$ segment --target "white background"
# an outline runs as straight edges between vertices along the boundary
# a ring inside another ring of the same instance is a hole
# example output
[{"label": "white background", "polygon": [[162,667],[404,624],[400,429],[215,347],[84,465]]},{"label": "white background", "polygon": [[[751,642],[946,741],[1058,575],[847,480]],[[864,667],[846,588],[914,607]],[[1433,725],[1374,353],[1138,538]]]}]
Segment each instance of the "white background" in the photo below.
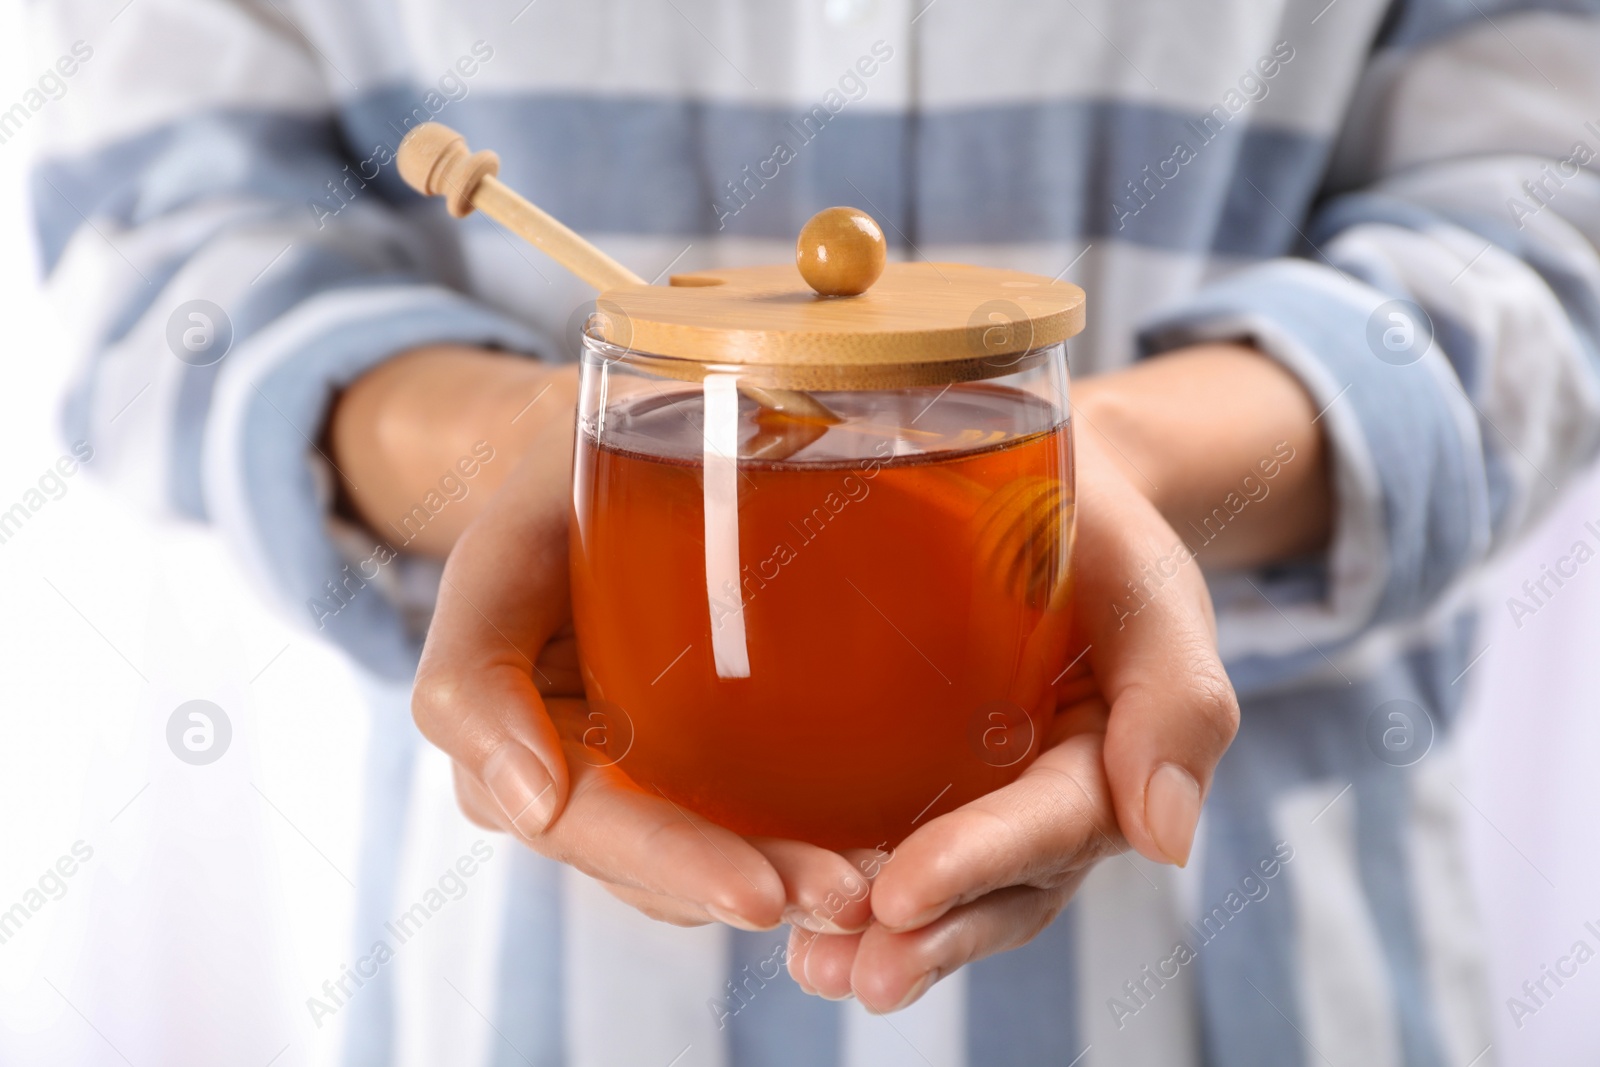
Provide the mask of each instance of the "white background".
[{"label": "white background", "polygon": [[[0,946],[0,1064],[280,1065],[333,1062],[338,1027],[312,1028],[304,999],[348,961],[345,932],[351,907],[365,714],[351,676],[335,655],[265,613],[203,530],[152,523],[123,509],[84,472],[0,549],[0,910],[11,907],[79,840],[94,854],[19,934]],[[1474,807],[1475,879],[1485,914],[1498,1037],[1486,1062],[1539,1065],[1600,1062],[1600,960],[1589,963],[1518,1030],[1504,1002],[1583,937],[1598,949],[1600,917],[1600,560],[1591,563],[1519,631],[1511,625],[1504,600],[1581,538],[1600,543],[1583,522],[1600,523],[1600,481],[1592,479],[1488,578],[1489,653],[1460,682],[1474,694],[1466,772],[1456,784]],[[0,146],[0,511],[15,503],[67,449],[56,428],[59,398],[69,371],[53,341],[52,310],[37,293],[24,194],[29,137]],[[166,720],[179,703],[211,699],[229,715],[235,733],[228,754],[207,768],[183,765],[165,747]],[[23,51],[19,4],[0,7],[0,101],[14,101],[39,74]]]},{"label": "white background", "polygon": [[[367,720],[353,677],[334,654],[265,612],[217,546],[198,527],[154,524],[119,505],[92,477],[92,463],[0,549],[0,911],[10,907],[80,840],[94,855],[20,933],[0,946],[0,1065],[275,1066],[334,1062],[338,1027],[312,1028],[304,1000],[351,959],[345,935],[353,902],[360,766]],[[24,194],[29,135],[0,146],[0,511],[18,501],[67,449],[58,429],[59,398],[70,371],[53,339],[56,312],[38,293]],[[230,718],[235,733],[225,757],[208,767],[184,765],[165,746],[166,721],[178,704],[196,698],[215,701]],[[24,50],[20,4],[0,4],[0,101],[14,102],[41,73]]]}]

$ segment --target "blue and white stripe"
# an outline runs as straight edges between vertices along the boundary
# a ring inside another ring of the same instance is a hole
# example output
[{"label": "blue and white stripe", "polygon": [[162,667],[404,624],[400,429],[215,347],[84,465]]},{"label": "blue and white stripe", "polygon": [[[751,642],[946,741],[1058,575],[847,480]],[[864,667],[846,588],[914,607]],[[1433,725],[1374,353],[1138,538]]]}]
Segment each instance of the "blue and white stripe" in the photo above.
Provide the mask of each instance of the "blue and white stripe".
[{"label": "blue and white stripe", "polygon": [[[1600,449],[1600,189],[1594,162],[1560,170],[1581,143],[1600,156],[1600,5],[1593,0],[1367,0],[1246,2],[869,0],[623,2],[141,0],[121,8],[63,0],[33,5],[41,49],[51,58],[80,39],[95,50],[52,115],[34,185],[41,249],[83,369],[65,412],[72,436],[94,444],[97,469],[143,505],[212,523],[271,596],[309,624],[305,603],[352,558],[329,515],[331,475],[314,445],[335,390],[398,351],[430,340],[485,344],[558,360],[583,288],[481,217],[454,224],[403,188],[386,159],[415,115],[434,113],[503,156],[503,177],[642,273],[785,259],[800,222],[823,205],[855,202],[881,218],[899,256],[998,264],[1072,278],[1091,294],[1090,329],[1072,347],[1073,372],[1090,375],[1195,340],[1248,338],[1299,376],[1324,413],[1338,507],[1333,543],[1324,556],[1254,573],[1213,575],[1224,653],[1244,703],[1243,729],[1221,768],[1189,871],[1160,870],[1131,857],[1102,863],[1064,914],[1031,945],[964,970],[891,1025],[771,980],[723,1030],[704,1003],[769,956],[780,935],[656,927],[576,875],[500,842],[468,904],[416,942],[340,1016],[348,1063],[765,1064],[1463,1064],[1483,1052],[1486,1009],[1448,777],[1463,671],[1475,656],[1472,578]],[[419,633],[402,588],[428,584],[427,566],[411,563],[328,621],[327,633],[377,678],[357,946],[475,835],[455,814],[444,758],[416,741],[403,706]],[[1280,842],[1296,850],[1276,880],[1130,1019],[1109,1005]],[[222,305],[236,330],[233,350],[215,367],[188,367],[166,349],[167,317],[195,297]],[[1388,766],[1365,741],[1374,708],[1400,698],[1425,709],[1439,729],[1433,752],[1411,769]],[[1380,361],[1366,339],[1373,311],[1396,297],[1422,305],[1434,325],[1434,348],[1410,366]],[[833,89],[845,103],[811,137],[793,131]],[[782,138],[796,155],[773,176],[751,179]]]}]

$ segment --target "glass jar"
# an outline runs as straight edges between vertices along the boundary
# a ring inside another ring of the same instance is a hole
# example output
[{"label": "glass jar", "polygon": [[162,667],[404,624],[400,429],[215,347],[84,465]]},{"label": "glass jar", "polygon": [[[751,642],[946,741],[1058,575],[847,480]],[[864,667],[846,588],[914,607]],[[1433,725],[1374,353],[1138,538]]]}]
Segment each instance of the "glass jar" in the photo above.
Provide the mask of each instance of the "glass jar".
[{"label": "glass jar", "polygon": [[[654,355],[612,345],[590,328],[583,344],[570,551],[576,631],[592,718],[609,726],[588,740],[638,784],[739,833],[801,839],[831,848],[892,846],[918,826],[1014,779],[1037,752],[1054,707],[1054,680],[1066,662],[1074,492],[1065,343],[962,360],[826,367],[717,363]],[[840,421],[828,423],[785,417],[756,401],[799,384]]]}]

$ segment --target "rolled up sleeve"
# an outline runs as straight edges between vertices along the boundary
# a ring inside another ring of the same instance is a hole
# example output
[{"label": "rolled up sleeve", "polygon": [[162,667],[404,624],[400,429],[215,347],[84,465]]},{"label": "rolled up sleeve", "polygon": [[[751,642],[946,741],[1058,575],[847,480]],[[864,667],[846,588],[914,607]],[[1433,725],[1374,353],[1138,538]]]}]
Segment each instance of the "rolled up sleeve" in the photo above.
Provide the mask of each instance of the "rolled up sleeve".
[{"label": "rolled up sleeve", "polygon": [[[1280,568],[1248,576],[1253,596],[1219,598],[1225,637],[1236,653],[1280,653],[1306,638],[1320,647],[1356,639],[1376,625],[1420,616],[1545,510],[1600,449],[1600,174],[1600,67],[1600,21],[1549,13],[1507,17],[1422,44],[1394,45],[1377,53],[1333,167],[1329,195],[1302,227],[1306,245],[1300,254],[1228,273],[1144,324],[1140,344],[1146,356],[1206,340],[1247,340],[1295,374],[1315,401],[1331,457],[1336,516],[1331,544],[1308,582],[1303,568]],[[1464,107],[1474,122],[1456,121]]]}]

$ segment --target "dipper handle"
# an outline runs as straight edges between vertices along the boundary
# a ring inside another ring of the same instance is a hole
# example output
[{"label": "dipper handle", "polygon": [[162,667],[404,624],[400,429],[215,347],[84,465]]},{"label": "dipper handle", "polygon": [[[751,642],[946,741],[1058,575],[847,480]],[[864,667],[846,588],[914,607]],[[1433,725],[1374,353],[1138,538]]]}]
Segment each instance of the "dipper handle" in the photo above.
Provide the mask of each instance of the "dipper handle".
[{"label": "dipper handle", "polygon": [[[499,158],[493,151],[471,152],[462,134],[439,123],[424,123],[410,131],[399,146],[397,159],[400,176],[414,189],[426,196],[444,196],[451,215],[461,219],[477,208],[541,250],[599,292],[649,283],[498,180]],[[741,385],[741,390],[765,408],[790,418],[832,424],[842,420],[808,393]]]},{"label": "dipper handle", "polygon": [[487,150],[471,153],[462,134],[439,123],[425,123],[411,130],[398,149],[398,171],[407,184],[425,196],[445,196],[449,213],[461,219],[477,208],[541,250],[598,291],[633,285],[646,285],[644,280],[544,211],[498,180],[499,159],[496,153]]}]

